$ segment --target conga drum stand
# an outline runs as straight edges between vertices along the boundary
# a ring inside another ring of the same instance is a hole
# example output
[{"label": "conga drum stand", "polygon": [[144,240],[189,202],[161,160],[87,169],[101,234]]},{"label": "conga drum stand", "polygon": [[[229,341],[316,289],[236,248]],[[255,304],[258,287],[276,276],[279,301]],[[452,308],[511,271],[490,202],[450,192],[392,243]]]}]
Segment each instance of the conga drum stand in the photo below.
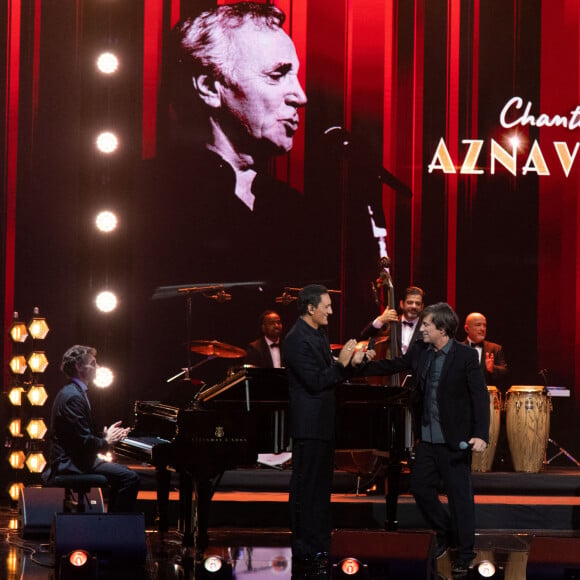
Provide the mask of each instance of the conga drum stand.
[{"label": "conga drum stand", "polygon": [[569,459],[573,463],[580,468],[580,462],[570,454],[567,450],[560,446],[557,442],[550,438],[548,438],[548,444],[555,446],[559,451],[549,459],[546,459],[544,463],[547,465],[551,463],[555,459],[560,456],[563,455]]}]

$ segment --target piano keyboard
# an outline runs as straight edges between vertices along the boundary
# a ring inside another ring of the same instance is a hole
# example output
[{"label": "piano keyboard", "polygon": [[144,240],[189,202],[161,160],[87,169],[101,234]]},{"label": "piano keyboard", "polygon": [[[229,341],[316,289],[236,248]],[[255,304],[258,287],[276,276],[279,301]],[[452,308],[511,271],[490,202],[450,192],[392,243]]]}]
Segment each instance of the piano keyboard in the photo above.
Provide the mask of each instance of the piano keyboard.
[{"label": "piano keyboard", "polygon": [[142,459],[143,461],[151,460],[152,454],[152,450],[155,445],[166,443],[170,443],[170,441],[156,436],[141,436],[137,437],[127,436],[127,437],[115,445],[115,451],[123,455],[127,454],[131,457]]}]

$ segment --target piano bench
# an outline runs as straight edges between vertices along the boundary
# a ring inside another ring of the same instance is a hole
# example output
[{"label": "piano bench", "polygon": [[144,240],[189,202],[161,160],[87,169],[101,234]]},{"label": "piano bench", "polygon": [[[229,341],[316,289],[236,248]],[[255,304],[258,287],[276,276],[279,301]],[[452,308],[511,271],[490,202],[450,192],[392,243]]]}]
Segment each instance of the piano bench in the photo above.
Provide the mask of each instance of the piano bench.
[{"label": "piano bench", "polygon": [[86,498],[91,489],[96,487],[100,488],[108,485],[108,480],[104,475],[92,474],[70,474],[65,475],[58,475],[54,477],[53,487],[62,487],[66,490],[63,502],[63,512],[68,513],[84,513],[86,510]]}]

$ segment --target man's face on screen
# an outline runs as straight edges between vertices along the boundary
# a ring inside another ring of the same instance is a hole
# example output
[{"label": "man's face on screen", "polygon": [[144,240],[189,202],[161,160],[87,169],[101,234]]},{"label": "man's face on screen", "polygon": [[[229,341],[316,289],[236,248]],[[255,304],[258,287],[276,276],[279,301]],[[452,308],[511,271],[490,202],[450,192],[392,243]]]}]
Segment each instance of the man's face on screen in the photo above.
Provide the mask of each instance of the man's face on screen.
[{"label": "man's face on screen", "polygon": [[234,60],[231,67],[232,75],[228,86],[222,87],[222,105],[225,109],[228,122],[233,124],[233,130],[238,133],[232,140],[243,147],[250,139],[250,148],[257,143],[267,148],[268,152],[280,154],[292,149],[293,137],[299,125],[298,108],[306,104],[306,96],[297,78],[299,64],[293,42],[283,30],[258,27],[251,21],[231,31],[232,37]]}]

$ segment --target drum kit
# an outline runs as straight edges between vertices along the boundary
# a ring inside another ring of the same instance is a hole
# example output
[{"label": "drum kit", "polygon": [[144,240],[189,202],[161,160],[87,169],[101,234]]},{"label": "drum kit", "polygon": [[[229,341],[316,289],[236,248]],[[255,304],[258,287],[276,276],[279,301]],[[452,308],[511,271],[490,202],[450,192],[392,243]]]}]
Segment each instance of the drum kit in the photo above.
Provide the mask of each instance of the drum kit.
[{"label": "drum kit", "polygon": [[501,409],[505,410],[507,438],[514,469],[517,472],[538,473],[545,462],[550,430],[550,413],[552,409],[551,395],[548,389],[543,386],[513,385],[509,388],[506,394],[505,402],[502,407],[501,394],[496,386],[488,386],[490,410],[490,424],[488,449],[481,453],[474,453],[472,457],[472,472],[483,472],[490,471],[495,454],[499,437]]}]

